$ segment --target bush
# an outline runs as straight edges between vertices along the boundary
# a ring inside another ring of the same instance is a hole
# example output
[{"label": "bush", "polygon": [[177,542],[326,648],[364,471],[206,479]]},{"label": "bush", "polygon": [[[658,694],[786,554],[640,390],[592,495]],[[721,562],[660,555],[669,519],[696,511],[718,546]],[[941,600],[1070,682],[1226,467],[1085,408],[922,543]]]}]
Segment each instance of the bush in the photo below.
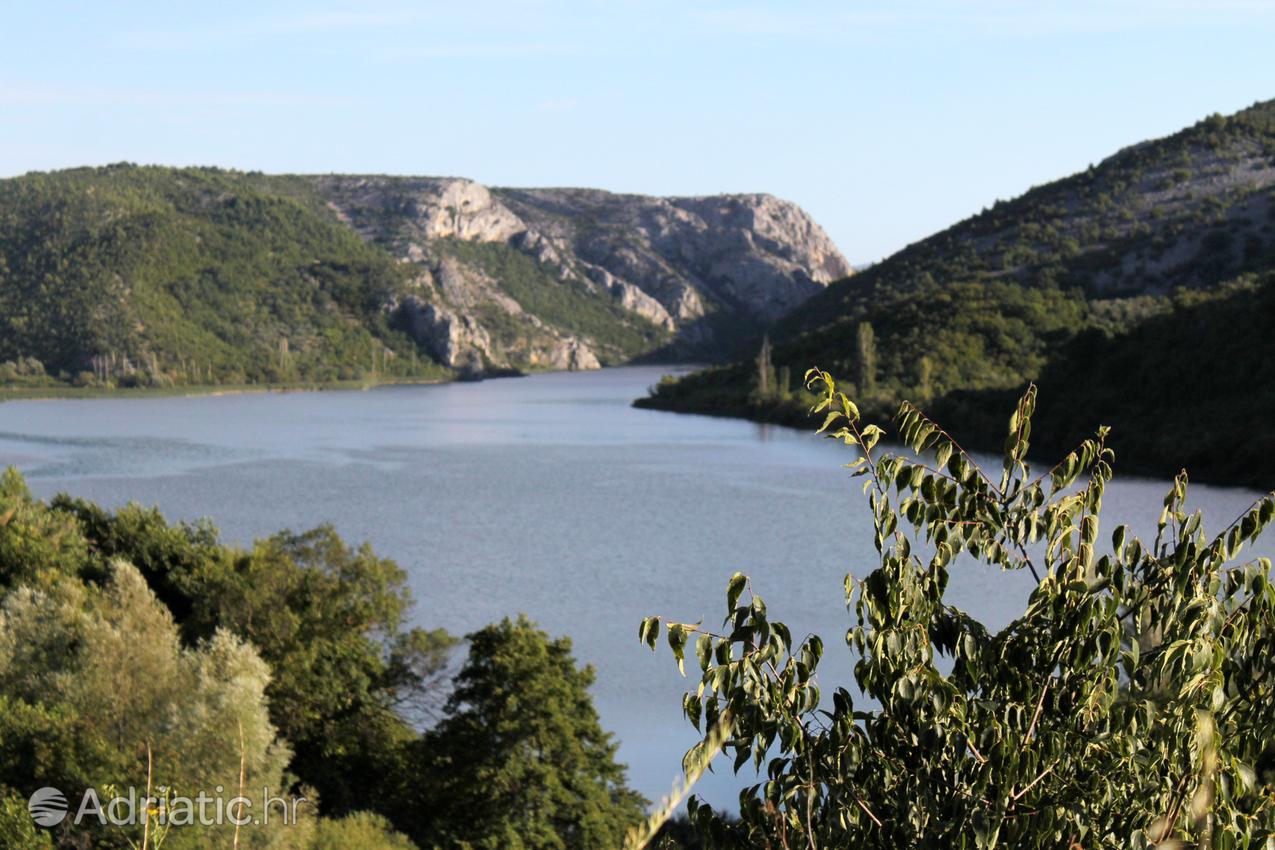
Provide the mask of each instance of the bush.
[{"label": "bush", "polygon": [[37,828],[28,810],[26,797],[0,784],[0,847],[27,850],[52,850],[53,844],[49,834]]},{"label": "bush", "polygon": [[388,821],[377,815],[359,812],[341,819],[320,821],[316,826],[314,836],[308,850],[415,850],[415,846],[402,835],[393,831]]},{"label": "bush", "polygon": [[[1036,390],[1029,388],[1011,418],[1002,471],[986,472],[917,408],[903,404],[895,421],[907,452],[877,451],[882,429],[866,424],[826,372],[807,375],[830,434],[855,450],[854,474],[864,478],[881,565],[865,577],[846,576],[846,600],[856,616],[847,634],[859,695],[840,687],[824,702],[815,679],[824,644],[814,635],[794,645],[789,627],[773,619],[745,576],[737,573],[727,587],[727,616],[721,633],[649,617],[640,634],[653,649],[662,626],[679,664],[692,638],[703,677],[700,689],[685,695],[684,711],[699,730],[729,719],[735,770],[752,761],[761,781],[740,793],[741,823],[731,825],[693,800],[690,814],[708,845],[716,847],[1039,847],[1260,846],[1275,839],[1275,681],[1268,662],[1275,650],[1275,595],[1269,559],[1236,560],[1275,517],[1275,494],[1265,497],[1215,537],[1204,534],[1201,514],[1186,512],[1187,476],[1179,475],[1164,502],[1155,541],[1146,545],[1121,525],[1113,530],[1109,551],[1098,535],[1103,493],[1115,460],[1103,428],[1043,474],[1033,476],[1026,462]],[[1021,616],[997,633],[946,602],[943,594],[958,557],[998,570],[1030,570],[1039,582]],[[693,762],[708,745],[708,737],[686,757]]]}]

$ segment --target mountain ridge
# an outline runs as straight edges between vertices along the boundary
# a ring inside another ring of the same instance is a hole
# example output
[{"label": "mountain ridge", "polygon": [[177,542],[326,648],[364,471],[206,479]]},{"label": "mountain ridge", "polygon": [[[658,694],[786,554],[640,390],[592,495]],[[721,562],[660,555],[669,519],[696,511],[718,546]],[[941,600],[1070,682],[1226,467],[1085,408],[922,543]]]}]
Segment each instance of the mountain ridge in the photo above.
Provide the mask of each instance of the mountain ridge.
[{"label": "mountain ridge", "polygon": [[[1004,434],[992,433],[976,399],[1010,395],[1048,372],[1055,387],[1061,387],[1067,373],[1063,358],[1079,371],[1084,360],[1076,338],[1113,339],[1178,310],[1179,292],[1214,292],[1254,275],[1260,289],[1275,266],[1275,101],[1266,101],[1228,117],[1214,115],[1169,136],[1126,147],[1085,171],[1033,188],[909,246],[851,278],[834,282],[770,328],[772,366],[744,360],[661,384],[641,405],[666,410],[721,413],[782,422],[805,422],[806,400],[790,379],[815,365],[841,377],[876,418],[887,418],[901,399],[942,406],[959,398],[955,429],[969,428],[969,443],[995,450]],[[1143,453],[1139,468],[1163,473],[1171,454]],[[1275,355],[1270,343],[1253,334],[1253,358]],[[1204,462],[1232,481],[1243,464]],[[768,370],[791,377],[779,393],[761,375]],[[1089,411],[1096,425],[1104,417],[1130,419],[1100,405]],[[1263,461],[1250,467],[1275,481],[1275,467]],[[1231,432],[1209,412],[1204,418],[1220,432]],[[1129,386],[1129,400],[1139,398],[1144,386]],[[1180,432],[1182,422],[1165,426]]]},{"label": "mountain ridge", "polygon": [[[713,196],[682,201],[588,190],[490,189],[466,178],[395,177],[372,175],[267,175],[257,172],[121,164],[0,179],[0,326],[0,382],[64,381],[89,385],[227,383],[438,377],[546,369],[590,368],[658,356],[721,356],[740,334],[751,333],[849,268],[820,227],[795,205],[766,195]],[[733,207],[736,217],[713,220],[682,210],[677,203]]]}]

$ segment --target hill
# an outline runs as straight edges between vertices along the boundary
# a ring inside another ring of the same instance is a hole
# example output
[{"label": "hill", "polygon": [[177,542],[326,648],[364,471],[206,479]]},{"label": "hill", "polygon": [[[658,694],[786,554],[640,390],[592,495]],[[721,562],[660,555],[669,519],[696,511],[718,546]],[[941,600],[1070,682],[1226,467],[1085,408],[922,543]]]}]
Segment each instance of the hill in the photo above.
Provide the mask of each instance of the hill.
[{"label": "hill", "polygon": [[[781,379],[816,365],[855,383],[855,391],[874,415],[885,418],[904,397],[943,410],[971,444],[998,449],[1001,427],[990,428],[982,411],[1003,408],[1003,399],[1031,380],[1042,381],[1042,408],[1050,395],[1097,402],[1083,387],[1117,350],[1140,361],[1140,369],[1107,369],[1101,374],[1111,398],[1124,398],[1124,405],[1083,409],[1083,421],[1103,416],[1139,423],[1139,466],[1149,471],[1169,472],[1164,443],[1186,419],[1183,411],[1135,403],[1158,391],[1180,399],[1183,390],[1171,372],[1158,369],[1179,342],[1148,343],[1155,332],[1183,333],[1206,313],[1241,312],[1236,305],[1270,306],[1263,293],[1275,264],[1275,107],[1272,100],[1229,117],[1213,116],[1170,137],[1133,146],[1074,176],[1038,188],[959,223],[818,294],[772,328],[775,382],[761,393],[757,363],[742,361],[663,384],[642,405],[672,410],[718,412],[782,421],[804,419],[805,400]],[[1209,319],[1207,335],[1187,334],[1199,363],[1266,374],[1256,365],[1275,351],[1268,335],[1254,329],[1245,346],[1231,346],[1224,324]],[[1275,480],[1275,463],[1245,464],[1258,455],[1255,442],[1225,464],[1213,456],[1199,456],[1197,472],[1221,480]],[[1233,432],[1221,406],[1204,412],[1219,431]],[[1042,433],[1051,430],[1044,410],[1037,420]],[[979,399],[997,399],[995,407],[982,407]],[[1237,360],[1214,359],[1221,349]],[[1152,411],[1168,419],[1147,419]]]},{"label": "hill", "polygon": [[266,180],[209,169],[171,169],[118,166],[30,175],[0,182],[0,361],[8,362],[3,378],[39,381],[43,374],[84,383],[230,383],[351,378],[379,370],[408,375],[444,374],[436,365],[413,358],[414,347],[406,334],[393,330],[377,306],[408,286],[408,276],[389,258],[304,201],[275,190]]},{"label": "hill", "polygon": [[122,164],[0,179],[0,384],[144,385],[270,383],[433,378],[507,370],[590,368],[646,356],[719,356],[737,338],[792,308],[849,268],[819,228],[795,206],[764,195],[665,200],[585,190],[493,190],[462,179],[359,176],[277,176],[202,168],[141,167]]},{"label": "hill", "polygon": [[768,195],[733,195],[690,198],[663,198],[580,189],[492,189],[466,179],[338,175],[300,178],[346,223],[411,269],[422,291],[399,304],[413,330],[446,366],[475,369],[482,363],[515,368],[566,368],[622,362],[643,355],[715,359],[737,350],[733,347],[851,270],[822,229],[796,206]]}]

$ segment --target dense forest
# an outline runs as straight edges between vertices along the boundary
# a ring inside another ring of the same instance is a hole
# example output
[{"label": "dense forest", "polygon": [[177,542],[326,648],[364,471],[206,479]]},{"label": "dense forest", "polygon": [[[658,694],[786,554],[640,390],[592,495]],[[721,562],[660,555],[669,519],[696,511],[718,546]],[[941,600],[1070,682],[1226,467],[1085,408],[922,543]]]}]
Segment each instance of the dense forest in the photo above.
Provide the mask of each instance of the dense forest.
[{"label": "dense forest", "polygon": [[0,206],[0,382],[26,384],[55,382],[112,386],[318,382],[386,377],[427,378],[446,375],[403,333],[390,327],[381,305],[408,286],[407,276],[387,255],[365,243],[284,180],[205,169],[140,168],[122,165],[29,175],[4,181]]},{"label": "dense forest", "polygon": [[[658,386],[643,405],[664,409],[751,417],[793,423],[803,420],[810,400],[788,379],[815,364],[851,382],[866,412],[883,421],[904,397],[946,412],[953,431],[980,448],[1000,447],[986,423],[1030,380],[1042,383],[1042,422],[1061,426],[1045,429],[1064,439],[1079,416],[1137,429],[1156,421],[1155,431],[1115,435],[1114,445],[1131,448],[1131,468],[1170,473],[1184,460],[1199,474],[1215,480],[1271,483],[1275,470],[1263,440],[1233,440],[1240,423],[1235,401],[1256,416],[1270,394],[1271,318],[1268,289],[1275,264],[1275,102],[1266,102],[1229,117],[1214,116],[1173,136],[1128,148],[1086,171],[1000,204],[829,288],[773,327],[763,357],[715,368]],[[1105,368],[1103,386],[1094,386],[1081,366],[1117,353],[1125,359]],[[1180,452],[1174,441],[1192,427],[1210,435]],[[1204,394],[1193,404],[1178,403],[1186,387]],[[1158,334],[1175,329],[1189,334],[1162,340]],[[1238,325],[1218,318],[1230,310]],[[1248,399],[1231,398],[1242,385]],[[1105,402],[1123,398],[1120,411]]]}]

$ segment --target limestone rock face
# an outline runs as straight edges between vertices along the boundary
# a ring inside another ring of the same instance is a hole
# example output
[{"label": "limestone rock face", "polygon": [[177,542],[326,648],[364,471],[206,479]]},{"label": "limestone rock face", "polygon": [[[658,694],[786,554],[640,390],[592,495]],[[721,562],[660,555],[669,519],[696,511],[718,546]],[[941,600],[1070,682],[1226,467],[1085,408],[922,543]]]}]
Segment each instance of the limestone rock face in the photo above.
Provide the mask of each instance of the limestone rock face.
[{"label": "limestone rock face", "polygon": [[526,229],[521,221],[493,197],[486,187],[472,181],[456,179],[440,181],[420,193],[413,209],[414,219],[426,238],[451,238],[488,242],[504,241]]},{"label": "limestone rock face", "polygon": [[683,290],[693,289],[761,321],[773,321],[831,282],[850,275],[853,270],[821,227],[795,204],[764,194],[671,198],[622,195],[587,189],[506,189],[496,192],[503,202],[531,227],[569,243],[581,259],[598,266],[659,300],[670,314],[685,321],[703,315],[701,299],[687,298]]},{"label": "limestone rock face", "polygon": [[432,355],[440,364],[456,369],[464,374],[480,373],[485,370],[484,355],[489,355],[491,346],[489,337],[481,325],[468,316],[461,315],[435,304],[424,302],[414,296],[409,296],[393,308],[410,334],[418,341],[426,345]]},{"label": "limestone rock face", "polygon": [[428,240],[450,238],[484,242],[503,242],[528,228],[484,186],[471,180],[460,178],[431,178],[367,176],[327,176],[312,178],[314,183],[340,217],[350,223],[369,240],[392,245],[410,239],[419,244]]},{"label": "limestone rock face", "polygon": [[365,238],[416,269],[413,295],[385,304],[392,319],[421,342],[444,364],[465,371],[514,368],[585,369],[618,363],[654,351],[710,359],[731,346],[726,335],[758,331],[852,269],[820,226],[795,204],[764,194],[661,198],[583,189],[490,189],[466,178],[331,176],[306,178],[337,216]]}]

